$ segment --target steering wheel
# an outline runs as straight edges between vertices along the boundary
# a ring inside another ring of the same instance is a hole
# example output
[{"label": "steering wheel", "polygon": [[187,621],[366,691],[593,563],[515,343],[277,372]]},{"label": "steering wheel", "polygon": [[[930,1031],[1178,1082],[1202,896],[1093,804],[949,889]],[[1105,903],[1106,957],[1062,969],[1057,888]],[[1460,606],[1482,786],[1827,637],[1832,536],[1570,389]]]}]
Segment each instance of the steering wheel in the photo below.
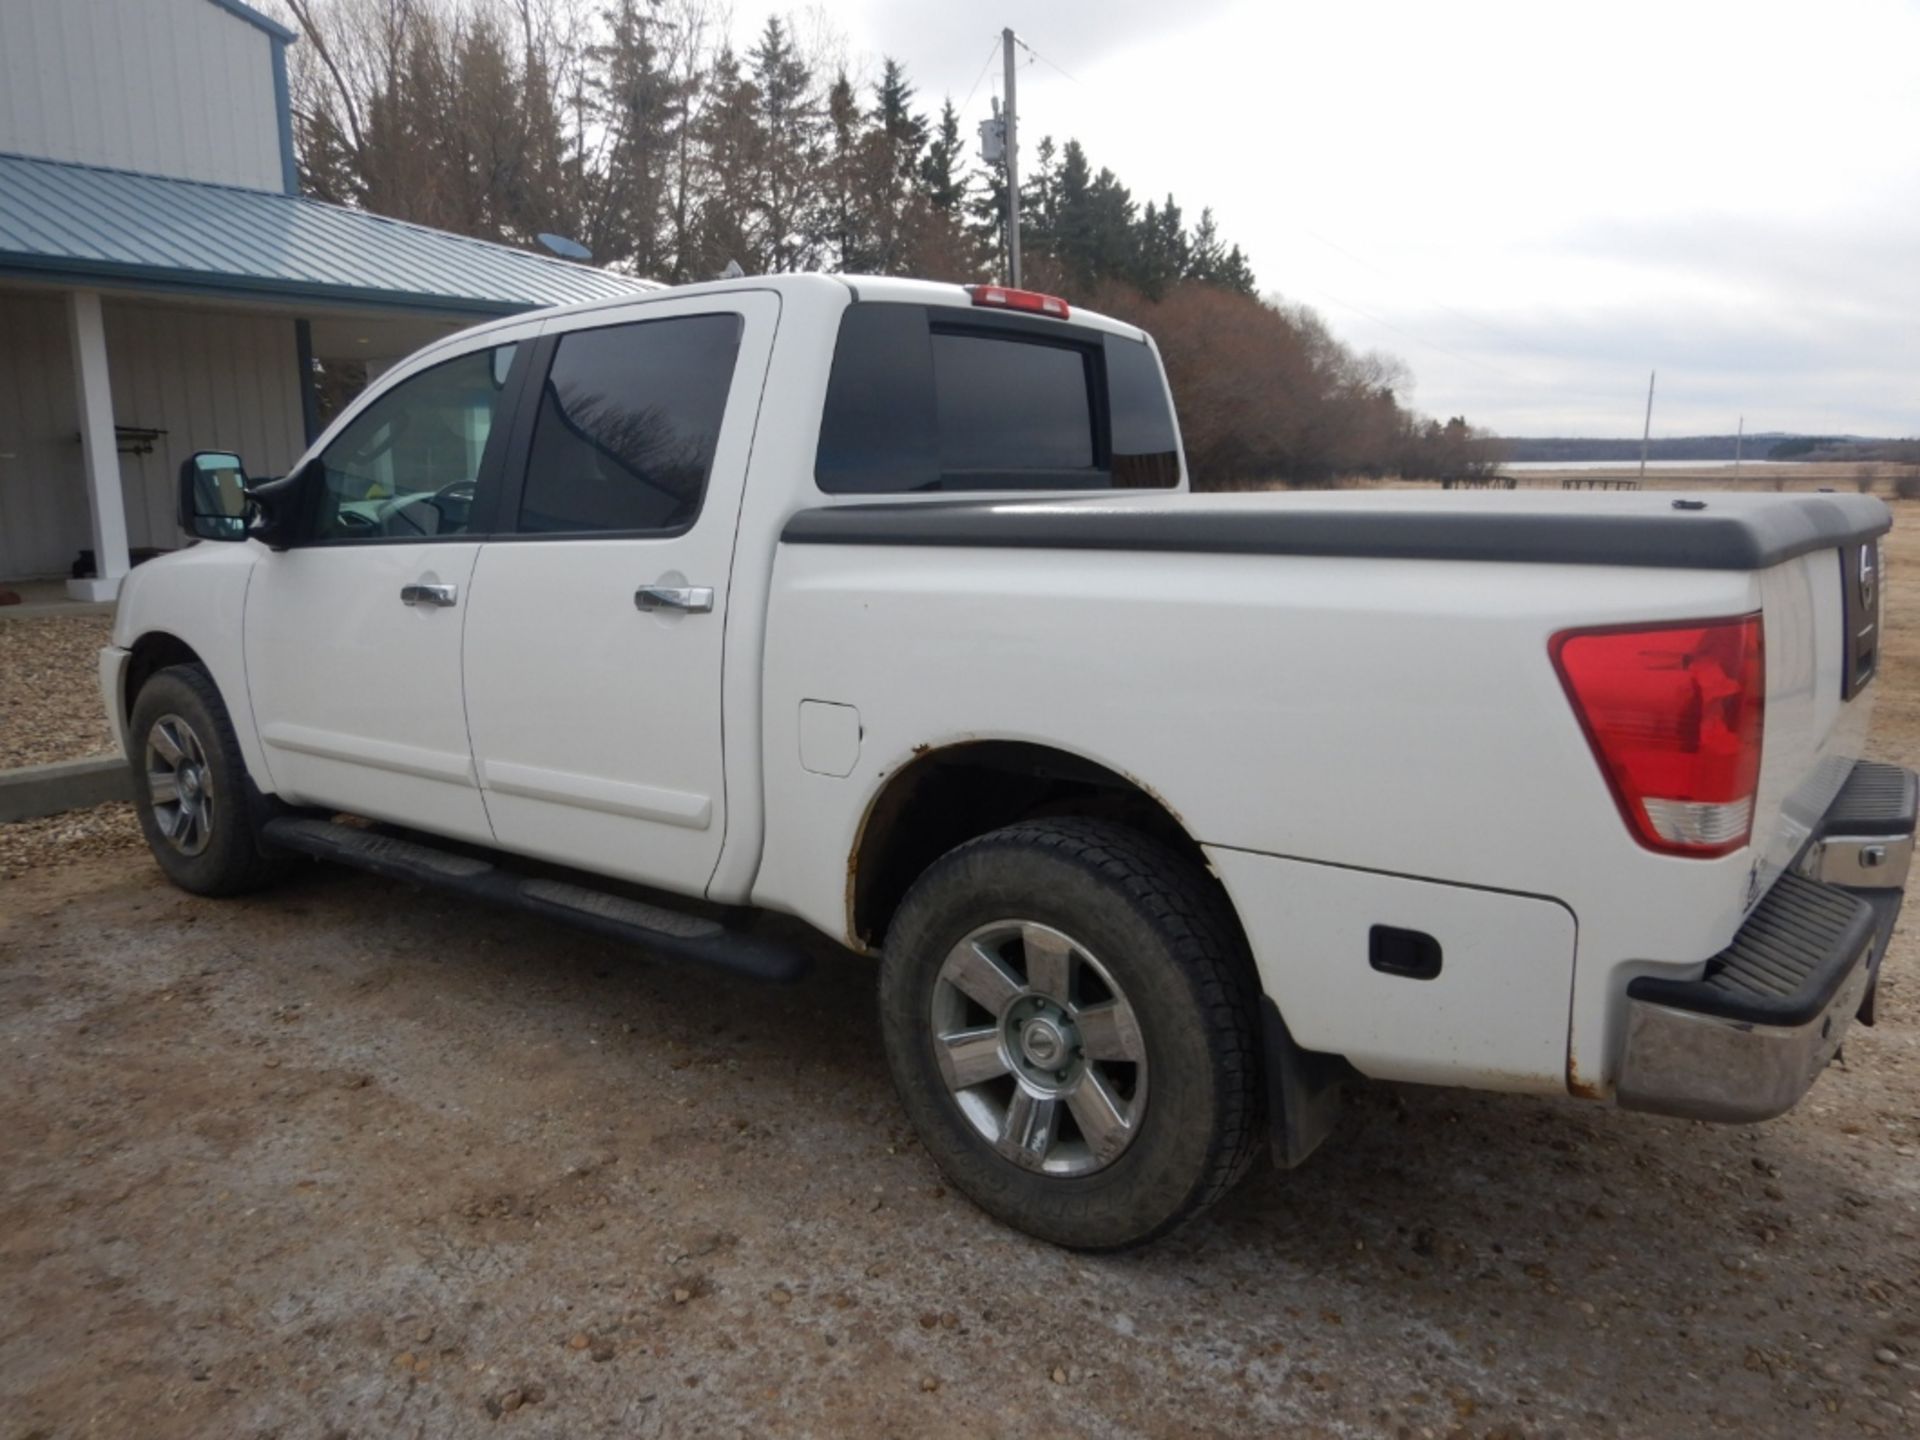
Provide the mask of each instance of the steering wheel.
[{"label": "steering wheel", "polygon": [[467,524],[476,492],[476,481],[472,479],[461,479],[440,487],[425,502],[434,508],[440,517],[435,533],[447,533],[456,529],[463,529]]}]

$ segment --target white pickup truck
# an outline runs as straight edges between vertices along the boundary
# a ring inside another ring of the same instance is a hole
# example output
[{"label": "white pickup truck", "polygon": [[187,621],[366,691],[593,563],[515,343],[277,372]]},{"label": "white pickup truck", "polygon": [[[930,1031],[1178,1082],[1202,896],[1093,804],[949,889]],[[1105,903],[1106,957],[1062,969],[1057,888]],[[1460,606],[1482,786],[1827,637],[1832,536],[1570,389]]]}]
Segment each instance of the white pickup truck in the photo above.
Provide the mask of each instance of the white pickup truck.
[{"label": "white pickup truck", "polygon": [[1855,495],[1191,494],[1158,354],[1141,331],[1032,292],[879,279],[787,275],[694,286],[479,326],[425,349],[368,388],[285,479],[249,485],[237,456],[202,453],[182,468],[182,524],[208,541],[130,575],[100,672],[154,856],[176,884],[212,896],[259,886],[304,853],[637,940],[655,955],[777,979],[800,974],[804,950],[756,917],[779,911],[878,961],[879,1030],[901,1098],[930,1153],[961,1190],[1010,1224],[1071,1247],[1144,1243],[1221,1198],[1261,1153],[1297,1165],[1326,1134],[1341,1081],[1356,1076],[1556,1096],[1692,1117],[1755,1121],[1793,1106],[1871,1005],[1913,847],[1915,777],[1862,759],[1878,653],[1880,501]]}]

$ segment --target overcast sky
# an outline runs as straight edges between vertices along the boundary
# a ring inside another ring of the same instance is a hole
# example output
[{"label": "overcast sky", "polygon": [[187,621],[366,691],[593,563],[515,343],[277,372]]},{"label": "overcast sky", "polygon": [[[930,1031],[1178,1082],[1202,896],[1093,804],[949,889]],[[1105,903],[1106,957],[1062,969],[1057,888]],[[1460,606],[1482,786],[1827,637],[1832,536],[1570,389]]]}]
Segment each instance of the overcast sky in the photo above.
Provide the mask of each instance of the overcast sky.
[{"label": "overcast sky", "polygon": [[[858,70],[871,76],[882,53],[905,61],[927,110],[965,98],[968,141],[1001,84],[998,54],[981,74],[1000,25],[1011,24],[1045,59],[1026,57],[1018,76],[1023,157],[1047,134],[1076,137],[1143,200],[1172,190],[1192,221],[1210,203],[1226,236],[1246,247],[1263,289],[1313,305],[1349,344],[1399,355],[1416,376],[1413,404],[1435,415],[1462,413],[1503,433],[1638,436],[1649,368],[1659,369],[1655,434],[1777,430],[1920,435],[1920,0],[1799,0],[1795,4],[1617,0],[1605,6],[1498,0],[1278,3],[1255,0],[836,0],[812,19],[838,29]],[[734,24],[749,32],[766,13],[742,3]]]}]

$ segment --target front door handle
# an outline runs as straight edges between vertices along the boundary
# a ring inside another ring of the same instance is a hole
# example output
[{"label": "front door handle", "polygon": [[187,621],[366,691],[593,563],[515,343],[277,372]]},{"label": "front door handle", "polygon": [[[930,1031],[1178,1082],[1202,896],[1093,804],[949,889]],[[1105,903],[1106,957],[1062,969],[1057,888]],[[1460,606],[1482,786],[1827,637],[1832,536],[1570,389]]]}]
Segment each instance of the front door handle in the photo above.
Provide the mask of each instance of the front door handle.
[{"label": "front door handle", "polygon": [[675,610],[694,613],[707,613],[712,611],[714,604],[714,592],[711,586],[694,586],[643,585],[635,592],[634,603],[639,610]]},{"label": "front door handle", "polygon": [[408,606],[426,605],[437,607],[451,607],[457,603],[457,586],[450,584],[412,583],[401,586],[400,599]]}]

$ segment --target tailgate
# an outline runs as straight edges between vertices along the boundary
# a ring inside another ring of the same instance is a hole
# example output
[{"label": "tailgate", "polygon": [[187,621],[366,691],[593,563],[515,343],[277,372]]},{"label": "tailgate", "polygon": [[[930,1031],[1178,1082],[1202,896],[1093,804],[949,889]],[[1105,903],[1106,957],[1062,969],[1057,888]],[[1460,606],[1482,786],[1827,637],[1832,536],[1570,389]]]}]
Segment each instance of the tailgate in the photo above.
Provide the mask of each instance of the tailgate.
[{"label": "tailgate", "polygon": [[1748,901],[1755,904],[1781,871],[1791,865],[1863,753],[1871,719],[1881,648],[1883,557],[1876,535],[1850,538],[1838,546],[1808,551],[1759,574],[1765,628],[1767,696],[1760,782],[1752,840],[1760,857]]}]

